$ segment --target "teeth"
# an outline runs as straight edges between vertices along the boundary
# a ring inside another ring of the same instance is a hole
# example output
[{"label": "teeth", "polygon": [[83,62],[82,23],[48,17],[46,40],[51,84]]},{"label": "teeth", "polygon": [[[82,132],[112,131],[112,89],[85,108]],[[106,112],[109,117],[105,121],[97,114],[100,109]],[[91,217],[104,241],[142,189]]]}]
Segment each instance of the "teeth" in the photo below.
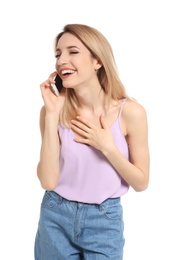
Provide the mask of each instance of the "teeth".
[{"label": "teeth", "polygon": [[64,70],[62,71],[61,72],[62,75],[69,73],[68,74],[74,73],[74,71],[72,70]]}]

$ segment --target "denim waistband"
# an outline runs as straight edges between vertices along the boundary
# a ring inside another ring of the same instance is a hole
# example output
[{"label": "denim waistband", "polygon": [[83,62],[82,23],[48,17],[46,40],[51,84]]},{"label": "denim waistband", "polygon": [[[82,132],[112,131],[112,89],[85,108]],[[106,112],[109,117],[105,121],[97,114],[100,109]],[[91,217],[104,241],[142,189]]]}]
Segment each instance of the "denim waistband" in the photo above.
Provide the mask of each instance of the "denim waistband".
[{"label": "denim waistband", "polygon": [[63,197],[54,191],[46,191],[47,195],[50,195],[51,198],[55,200],[56,200],[57,203],[61,203],[63,201],[66,203],[71,204],[75,206],[76,204],[76,206],[85,205],[87,206],[99,208],[104,206],[105,207],[113,205],[111,206],[113,206],[119,203],[120,203],[121,198],[120,197],[114,198],[109,198],[104,201],[100,204],[82,203],[84,202],[69,200]]}]

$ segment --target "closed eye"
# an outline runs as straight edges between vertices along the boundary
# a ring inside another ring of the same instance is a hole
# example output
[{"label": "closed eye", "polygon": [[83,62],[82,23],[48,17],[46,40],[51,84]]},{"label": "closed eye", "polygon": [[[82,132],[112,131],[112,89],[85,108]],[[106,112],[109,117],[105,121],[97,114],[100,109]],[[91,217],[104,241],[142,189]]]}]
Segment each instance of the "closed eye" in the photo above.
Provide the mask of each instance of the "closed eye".
[{"label": "closed eye", "polygon": [[[70,51],[69,54],[72,55],[70,54],[74,55],[72,54],[78,54],[80,52],[76,51]],[[56,54],[55,57],[55,58],[59,59],[61,55],[60,54]]]},{"label": "closed eye", "polygon": [[55,57],[55,58],[59,58],[60,56],[60,54],[56,54]]},{"label": "closed eye", "polygon": [[73,51],[69,52],[69,54],[76,54],[80,53],[76,51]]}]

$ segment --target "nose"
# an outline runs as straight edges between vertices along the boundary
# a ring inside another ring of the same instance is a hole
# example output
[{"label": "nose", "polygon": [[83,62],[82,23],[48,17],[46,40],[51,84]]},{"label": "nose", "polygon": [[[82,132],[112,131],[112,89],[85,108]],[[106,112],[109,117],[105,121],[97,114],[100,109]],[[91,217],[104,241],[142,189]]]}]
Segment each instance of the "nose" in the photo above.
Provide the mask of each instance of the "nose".
[{"label": "nose", "polygon": [[61,54],[57,60],[57,65],[62,65],[67,63],[68,62],[67,59],[67,55],[66,55],[62,53]]}]

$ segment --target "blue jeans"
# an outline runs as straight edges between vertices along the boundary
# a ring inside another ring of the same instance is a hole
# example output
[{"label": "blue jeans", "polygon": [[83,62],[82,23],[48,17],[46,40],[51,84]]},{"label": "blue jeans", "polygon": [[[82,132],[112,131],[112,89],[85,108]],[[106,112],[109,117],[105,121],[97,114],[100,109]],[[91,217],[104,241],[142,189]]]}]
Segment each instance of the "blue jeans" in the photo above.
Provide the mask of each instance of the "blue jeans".
[{"label": "blue jeans", "polygon": [[117,260],[123,260],[123,255],[124,240],[123,233],[124,229],[122,207],[119,198],[108,199],[99,205],[97,204],[88,204],[71,201],[66,200],[53,191],[46,191],[42,200],[39,223],[35,241],[35,260],[77,260],[81,259],[90,260],[102,260],[106,259]]}]

